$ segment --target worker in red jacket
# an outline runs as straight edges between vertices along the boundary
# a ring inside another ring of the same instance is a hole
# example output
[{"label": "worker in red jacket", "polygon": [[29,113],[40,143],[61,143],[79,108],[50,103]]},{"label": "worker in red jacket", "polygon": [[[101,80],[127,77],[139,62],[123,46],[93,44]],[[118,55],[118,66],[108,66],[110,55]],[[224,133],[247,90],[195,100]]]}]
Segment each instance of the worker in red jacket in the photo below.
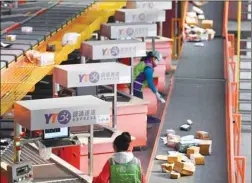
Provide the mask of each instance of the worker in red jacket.
[{"label": "worker in red jacket", "polygon": [[106,163],[103,168],[102,172],[98,176],[93,179],[93,183],[146,183],[145,177],[142,170],[141,164],[139,159],[135,157],[134,156],[132,152],[127,152],[131,142],[131,137],[129,133],[124,131],[121,135],[117,136],[113,143],[114,151],[116,152]]}]

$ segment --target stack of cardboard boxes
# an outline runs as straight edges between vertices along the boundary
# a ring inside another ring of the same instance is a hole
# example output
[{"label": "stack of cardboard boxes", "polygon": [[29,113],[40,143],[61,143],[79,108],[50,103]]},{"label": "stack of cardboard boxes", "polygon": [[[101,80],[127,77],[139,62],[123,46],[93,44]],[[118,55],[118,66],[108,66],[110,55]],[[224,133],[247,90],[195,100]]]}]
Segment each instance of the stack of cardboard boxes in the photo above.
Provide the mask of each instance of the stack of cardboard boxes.
[{"label": "stack of cardboard boxes", "polygon": [[205,41],[214,39],[215,33],[215,32],[213,29],[213,20],[209,20],[205,19],[205,16],[203,11],[199,8],[195,6],[192,9],[192,11],[187,13],[186,18],[185,31],[184,29],[185,39],[188,41]]},{"label": "stack of cardboard boxes", "polygon": [[[167,143],[168,147],[173,148],[177,151],[169,151],[169,155],[159,155],[155,158],[162,161],[166,161],[166,163],[161,164],[162,171],[170,174],[170,178],[173,179],[177,179],[181,177],[182,176],[192,176],[196,170],[196,165],[205,165],[205,156],[211,155],[212,150],[211,149],[212,145],[212,141],[209,139],[209,135],[208,132],[202,131],[197,131],[195,135],[196,136],[190,135],[182,137],[181,137],[173,133],[168,133],[167,136]],[[172,130],[168,130],[167,132],[168,132]]]}]

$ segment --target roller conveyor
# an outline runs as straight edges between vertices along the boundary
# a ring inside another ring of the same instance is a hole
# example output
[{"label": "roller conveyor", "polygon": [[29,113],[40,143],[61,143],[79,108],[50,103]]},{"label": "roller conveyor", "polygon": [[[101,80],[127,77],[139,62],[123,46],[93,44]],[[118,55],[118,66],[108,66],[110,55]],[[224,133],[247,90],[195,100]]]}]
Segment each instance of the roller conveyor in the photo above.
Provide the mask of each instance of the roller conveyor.
[{"label": "roller conveyor", "polygon": [[31,45],[23,44],[15,44],[11,45],[11,46],[7,48],[3,48],[0,50],[22,50],[24,52],[29,51],[27,50],[31,49]]},{"label": "roller conveyor", "polygon": [[[1,36],[1,40],[5,43],[14,44],[9,48],[4,49],[9,53],[3,52],[1,52],[1,55],[8,55],[13,53],[10,53],[16,49],[20,49],[22,42],[25,46],[20,50],[25,51],[26,51],[30,49],[37,44],[44,40],[53,33],[59,29],[63,27],[64,24],[71,20],[82,12],[83,10],[84,9],[88,7],[86,4],[80,4],[80,7],[71,6],[73,7],[68,7],[65,5],[60,5],[56,6],[53,8],[46,11],[45,13],[38,16],[24,23],[22,26],[30,26],[34,28],[33,32],[29,33],[24,33],[22,32],[20,27],[8,32],[8,35],[16,35],[16,41],[12,42],[10,41],[6,41],[6,37],[7,33]],[[9,57],[3,61],[1,65],[1,69],[7,66],[5,62],[7,61],[8,63],[9,64],[15,60],[15,59],[11,61],[10,59],[14,57]],[[16,58],[22,55],[19,50],[18,54],[17,52],[16,52],[12,54],[16,56],[15,57]],[[26,44],[28,39],[31,44],[27,45]],[[64,11],[64,13],[62,16],[62,11]],[[21,41],[23,40],[27,40],[25,42]],[[15,44],[18,43],[18,45]]]},{"label": "roller conveyor", "polygon": [[[39,42],[43,41],[45,38],[45,36],[43,35],[30,35],[26,34],[28,35],[16,35],[16,39],[19,40],[20,39],[21,40],[25,39],[30,40],[37,40]],[[6,39],[6,35],[2,35],[4,36],[1,36],[1,38]]]},{"label": "roller conveyor", "polygon": [[36,40],[27,40],[21,39],[13,41],[8,41],[5,39],[1,39],[1,41],[5,42],[3,43],[14,44],[27,44],[32,46],[30,47],[32,47],[38,44],[38,41]]},{"label": "roller conveyor", "polygon": [[[27,161],[27,160],[31,161],[33,165],[33,169],[34,179],[32,182],[70,182],[68,183],[77,182],[75,183],[83,182],[87,182],[80,179],[75,175],[69,171],[66,167],[61,166],[53,161],[52,159],[46,160],[44,160],[38,156],[38,150],[33,147],[29,145],[24,145],[22,149],[21,157],[21,161]],[[8,164],[12,164],[13,162],[13,155],[14,155],[12,142],[11,144],[7,145],[9,146],[2,152],[1,157],[1,162],[7,163]]]}]

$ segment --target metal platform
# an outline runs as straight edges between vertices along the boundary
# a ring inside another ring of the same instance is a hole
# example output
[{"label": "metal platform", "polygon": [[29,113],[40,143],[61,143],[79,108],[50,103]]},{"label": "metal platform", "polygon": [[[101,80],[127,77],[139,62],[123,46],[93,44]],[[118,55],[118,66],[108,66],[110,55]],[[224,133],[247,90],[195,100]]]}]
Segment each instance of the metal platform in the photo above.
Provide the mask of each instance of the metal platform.
[{"label": "metal platform", "polygon": [[[21,158],[21,160],[27,161],[28,160],[32,162],[33,166],[34,175],[34,179],[33,182],[53,182],[80,183],[84,183],[87,181],[82,181],[82,180],[78,178],[69,171],[66,168],[59,165],[50,159],[48,160],[44,160],[40,158],[38,154],[38,150],[29,145],[25,145],[22,149]],[[4,162],[8,164],[12,164],[13,162],[13,149],[12,142],[7,148],[1,155],[1,162]]]},{"label": "metal platform", "polygon": [[[208,131],[213,142],[211,156],[205,156],[205,166],[196,166],[196,170],[194,176],[183,177],[178,180],[173,180],[169,178],[169,174],[162,172],[160,165],[162,162],[154,160],[149,179],[149,182],[155,182],[162,183],[166,182],[193,183],[197,183],[201,182],[208,183],[224,183],[228,182],[226,149],[225,98],[225,88],[223,56],[223,42],[222,38],[216,38],[212,41],[205,42],[205,47],[198,47],[191,43],[185,43],[183,47],[182,54],[175,75],[174,84],[171,96],[163,123],[163,127],[161,124],[161,137],[165,135],[166,129],[174,129],[178,135],[182,136],[189,135],[194,135],[196,131],[201,130]],[[222,13],[219,9],[223,8],[223,2],[209,2],[203,9],[207,18],[214,20],[214,23],[217,34],[221,34],[221,30],[222,20],[218,20],[217,17],[223,18]],[[169,149],[166,145],[163,144],[159,137],[157,137],[158,140],[155,155],[166,154]],[[188,132],[180,131],[179,127],[184,124],[190,118],[193,122],[192,129]]]}]

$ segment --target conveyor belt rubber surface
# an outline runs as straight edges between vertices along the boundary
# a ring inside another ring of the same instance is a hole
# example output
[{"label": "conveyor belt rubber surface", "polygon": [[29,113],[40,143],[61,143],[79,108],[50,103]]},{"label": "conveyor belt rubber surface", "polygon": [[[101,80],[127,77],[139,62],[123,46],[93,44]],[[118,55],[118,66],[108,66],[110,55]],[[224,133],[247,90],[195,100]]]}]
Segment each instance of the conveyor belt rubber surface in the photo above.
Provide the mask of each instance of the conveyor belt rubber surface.
[{"label": "conveyor belt rubber surface", "polygon": [[[154,160],[149,179],[150,183],[156,182],[161,183],[169,182],[188,183],[228,183],[226,148],[225,99],[225,88],[223,54],[223,42],[222,38],[216,38],[212,41],[206,42],[204,47],[198,47],[193,44],[195,43],[185,43],[183,47],[181,58],[178,65],[175,76],[174,83],[170,99],[164,119],[163,126],[161,124],[161,133],[159,137],[157,137],[157,149],[155,155],[166,154],[169,149],[160,139],[160,137],[165,135],[167,129],[174,129],[178,135],[184,136],[187,135],[194,135],[196,131],[201,130],[209,132],[212,143],[212,155],[205,157],[205,166],[196,166],[196,171],[193,176],[183,177],[177,180],[170,179],[168,173],[162,173],[160,166],[162,162]],[[214,19],[215,27],[220,34],[221,32],[220,28],[222,24],[222,12],[218,11],[219,7],[223,7],[223,2],[209,2],[204,8],[205,16],[210,19]],[[194,122],[192,128],[189,132],[180,131],[179,126],[184,125],[189,118]],[[217,16],[221,18],[217,21]]]}]

